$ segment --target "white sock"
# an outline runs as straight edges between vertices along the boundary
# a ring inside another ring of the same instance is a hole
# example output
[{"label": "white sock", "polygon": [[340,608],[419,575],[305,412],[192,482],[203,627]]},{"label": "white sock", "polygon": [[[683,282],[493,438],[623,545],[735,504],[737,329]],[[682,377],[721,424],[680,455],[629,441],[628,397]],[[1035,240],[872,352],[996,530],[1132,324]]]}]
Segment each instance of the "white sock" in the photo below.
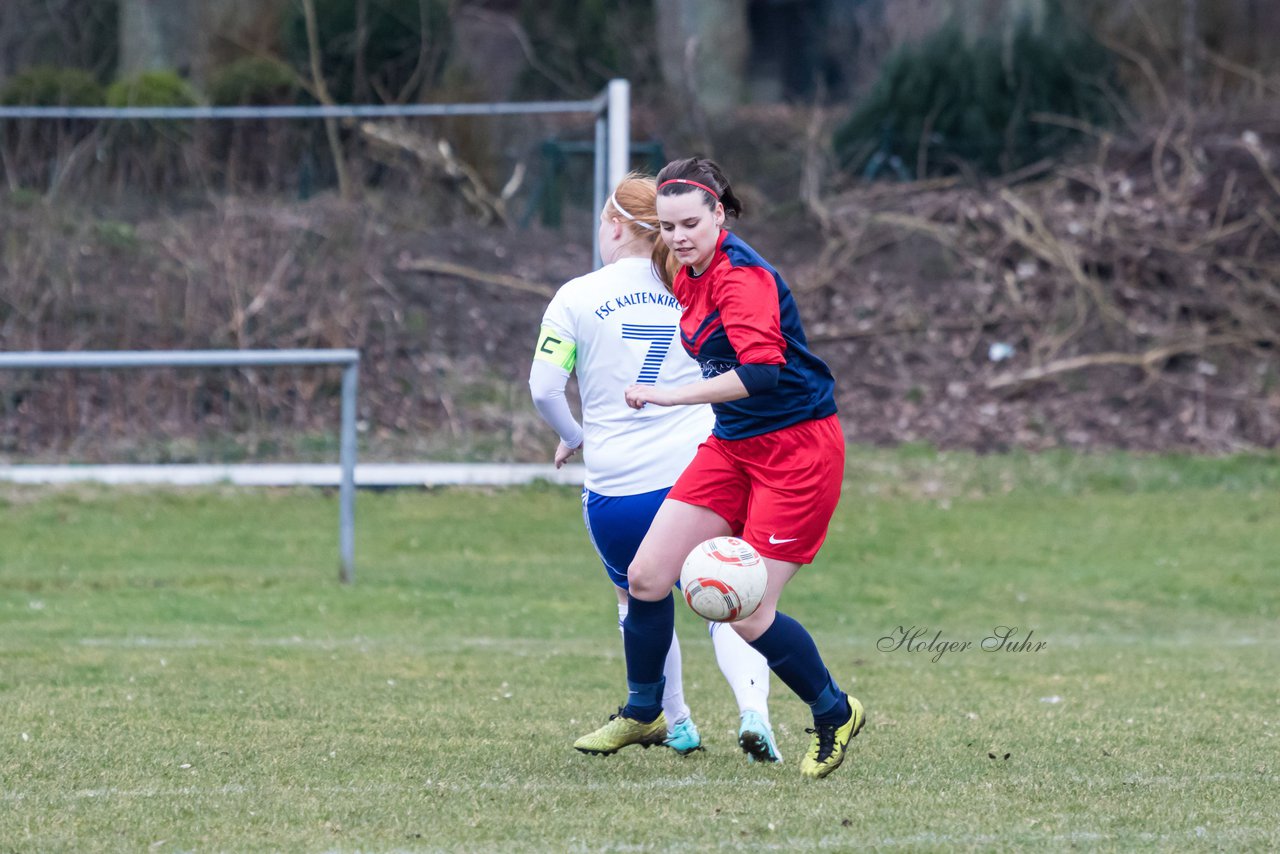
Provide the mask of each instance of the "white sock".
[{"label": "white sock", "polygon": [[768,699],[770,679],[770,671],[764,656],[753,648],[726,623],[708,623],[718,664],[734,693],[740,712],[755,711],[769,724]]},{"label": "white sock", "polygon": [[682,677],[682,660],[680,646],[677,635],[673,632],[671,646],[666,659],[663,672],[665,680],[663,707],[669,729],[690,716],[690,710],[684,700]]},{"label": "white sock", "polygon": [[[682,679],[682,663],[681,650],[678,638],[673,631],[671,646],[665,661],[663,673],[665,680],[664,693],[662,704],[667,723],[669,729],[690,716],[690,710],[684,699]],[[629,609],[626,604],[618,603],[618,621],[620,632]]]}]

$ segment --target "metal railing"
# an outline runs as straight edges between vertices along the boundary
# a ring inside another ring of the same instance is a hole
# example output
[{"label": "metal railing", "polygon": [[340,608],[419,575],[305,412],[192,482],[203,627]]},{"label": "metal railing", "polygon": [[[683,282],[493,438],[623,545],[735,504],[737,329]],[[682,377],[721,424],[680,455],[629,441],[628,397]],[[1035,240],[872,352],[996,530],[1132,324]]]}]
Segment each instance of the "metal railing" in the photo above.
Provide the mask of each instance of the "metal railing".
[{"label": "metal railing", "polygon": [[[595,213],[602,209],[609,192],[628,172],[630,152],[630,83],[624,79],[614,79],[594,99],[574,101],[377,105],[135,107],[0,107],[0,120],[38,120],[61,119],[103,120],[182,119],[191,120],[363,118],[440,117],[470,115],[504,115],[570,113],[595,115],[595,151],[593,204]],[[593,228],[593,255],[596,267],[600,266],[598,230]]]},{"label": "metal railing", "polygon": [[306,350],[287,350],[95,351],[69,352],[49,352],[35,351],[0,353],[0,369],[21,370],[66,369],[108,369],[307,366],[343,365],[341,396],[339,522],[340,581],[348,584],[354,581],[354,513],[356,453],[356,409],[360,353],[353,349],[328,349]]}]

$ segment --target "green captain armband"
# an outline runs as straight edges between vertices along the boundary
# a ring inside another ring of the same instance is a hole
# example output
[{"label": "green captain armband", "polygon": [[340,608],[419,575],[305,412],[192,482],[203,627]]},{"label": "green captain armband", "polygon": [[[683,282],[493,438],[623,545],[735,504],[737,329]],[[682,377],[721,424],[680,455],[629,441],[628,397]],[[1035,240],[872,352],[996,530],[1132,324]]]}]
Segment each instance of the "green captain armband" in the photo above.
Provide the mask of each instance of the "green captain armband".
[{"label": "green captain armband", "polygon": [[574,342],[564,340],[562,333],[547,326],[542,326],[539,335],[539,342],[536,349],[534,359],[548,362],[562,368],[567,371],[572,371],[576,362],[576,346]]}]

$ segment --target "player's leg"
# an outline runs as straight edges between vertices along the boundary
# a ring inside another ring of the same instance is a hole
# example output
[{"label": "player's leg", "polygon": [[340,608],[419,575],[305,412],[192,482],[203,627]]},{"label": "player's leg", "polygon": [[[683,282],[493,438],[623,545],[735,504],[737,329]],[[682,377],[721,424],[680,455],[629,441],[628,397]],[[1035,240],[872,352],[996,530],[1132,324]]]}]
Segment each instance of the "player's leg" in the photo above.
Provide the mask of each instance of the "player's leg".
[{"label": "player's leg", "polygon": [[663,715],[667,722],[667,737],[664,744],[682,755],[687,755],[701,749],[702,743],[700,734],[691,716],[690,710],[684,699],[681,650],[678,635],[673,631],[671,639],[671,645],[664,663],[663,678],[665,686],[662,698]]},{"label": "player's leg", "polygon": [[[584,489],[583,507],[584,523],[617,593],[619,627],[625,641],[625,625],[630,609],[626,571],[633,559],[647,529],[645,521],[653,518],[664,501],[667,489],[633,496],[602,496]],[[661,697],[663,738],[657,741],[656,720],[645,722],[642,728],[627,727],[624,720],[617,716],[595,733],[578,740],[575,747],[586,752],[609,754],[628,743],[664,743],[683,755],[701,748],[701,739],[684,698],[681,653],[673,623],[669,646],[662,665],[663,692]],[[642,741],[626,740],[617,745],[617,739],[599,737],[603,730],[615,731],[625,726],[627,740],[638,736]]]},{"label": "player's leg", "polygon": [[664,692],[662,672],[674,629],[674,601],[671,593],[687,553],[705,539],[727,534],[746,517],[746,476],[711,438],[702,445],[657,512],[628,570],[629,601],[627,618],[624,622],[624,648],[627,666],[628,702],[608,724],[578,741],[591,746],[593,752],[611,752],[626,744],[643,742],[661,716],[661,698]]},{"label": "player's leg", "polygon": [[767,662],[762,655],[745,642],[728,624],[709,622],[708,626],[719,667],[733,691],[740,713],[739,744],[752,762],[758,761],[775,762],[781,761],[769,720],[768,703],[770,672]]},{"label": "player's leg", "polygon": [[628,570],[629,594],[628,617],[624,624],[624,645],[627,663],[628,699],[622,715],[637,720],[650,720],[658,713],[664,689],[662,670],[674,628],[674,600],[672,592],[685,557],[702,540],[730,533],[728,523],[711,509],[667,498],[658,511]]},{"label": "player's leg", "polygon": [[842,690],[831,675],[811,635],[797,620],[776,609],[782,590],[800,567],[798,563],[775,560],[765,557],[770,577],[765,596],[756,612],[744,620],[731,625],[751,646],[765,657],[771,670],[810,708],[814,722],[813,728],[807,731],[814,736],[809,750],[802,762],[802,774],[815,778],[827,775],[842,763],[847,745],[863,726],[865,717],[861,704]]},{"label": "player's leg", "polygon": [[707,622],[718,666],[732,690],[740,712],[752,711],[768,722],[769,670],[766,660],[747,643],[726,623]]},{"label": "player's leg", "polygon": [[[673,631],[671,647],[664,665],[663,674],[665,688],[662,699],[663,716],[667,723],[666,745],[682,755],[701,749],[701,738],[684,696],[682,673],[682,656],[678,635]],[[628,595],[625,586],[615,586],[618,599],[618,624],[620,635],[625,636],[623,625],[628,612]]]},{"label": "player's leg", "polygon": [[828,669],[810,634],[798,621],[777,609],[782,591],[802,565],[810,563],[817,554],[838,501],[843,474],[844,444],[837,419],[832,418],[803,423],[759,438],[761,447],[742,447],[746,458],[769,461],[756,467],[748,465],[752,478],[752,502],[743,537],[762,553],[769,575],[764,598],[756,613],[732,626],[741,636],[766,658],[772,671],[810,707],[814,720],[813,741],[802,763],[802,774],[813,779],[827,775],[842,763],[848,741],[863,727],[864,713],[861,704],[841,690]]}]

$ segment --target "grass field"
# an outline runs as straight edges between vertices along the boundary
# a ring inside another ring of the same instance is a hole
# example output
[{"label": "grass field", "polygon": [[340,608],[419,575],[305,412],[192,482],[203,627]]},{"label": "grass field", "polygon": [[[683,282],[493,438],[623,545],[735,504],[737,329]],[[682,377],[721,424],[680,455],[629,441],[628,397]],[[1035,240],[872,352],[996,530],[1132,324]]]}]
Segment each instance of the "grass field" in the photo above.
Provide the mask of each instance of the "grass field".
[{"label": "grass field", "polygon": [[[586,542],[574,490],[548,487],[361,493],[357,506],[357,583],[337,584],[336,497],[319,491],[2,489],[0,502],[0,851],[257,851],[1124,850],[1280,850],[1280,457],[1216,459],[1059,455],[978,458],[913,449],[853,453],[844,502],[823,553],[789,588],[783,606],[809,626],[837,678],[865,702],[870,720],[845,766],[824,782],[799,779],[807,709],[774,679],[772,709],[785,766],[749,766],[734,746],[736,712],[702,629],[682,605],[677,616],[685,652],[686,690],[708,750],[683,759],[662,748],[587,758],[569,747],[622,701],[623,670],[612,595]],[[1027,649],[983,650],[1002,625]],[[939,643],[972,644],[938,654]]]}]

